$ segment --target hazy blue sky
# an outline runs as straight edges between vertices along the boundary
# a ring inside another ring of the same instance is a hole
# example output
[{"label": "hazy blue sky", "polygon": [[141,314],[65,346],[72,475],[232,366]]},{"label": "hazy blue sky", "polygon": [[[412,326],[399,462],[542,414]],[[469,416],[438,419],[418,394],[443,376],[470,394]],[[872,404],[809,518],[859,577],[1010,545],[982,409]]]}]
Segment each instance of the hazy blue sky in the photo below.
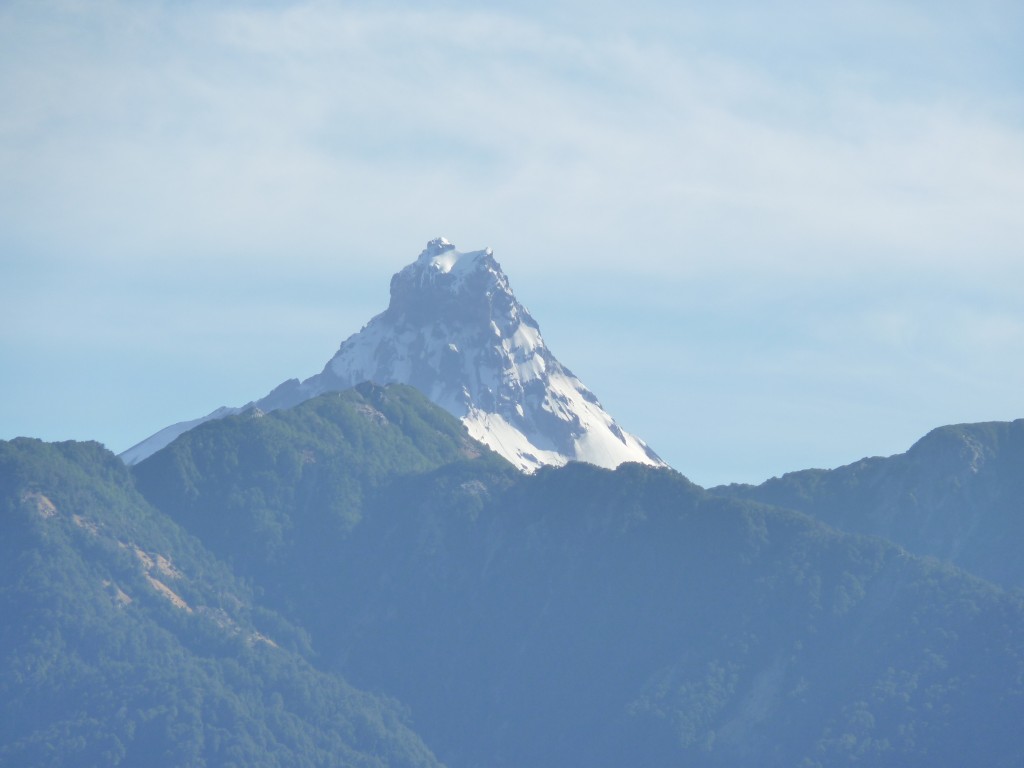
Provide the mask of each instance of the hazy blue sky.
[{"label": "hazy blue sky", "polygon": [[1024,5],[1017,0],[957,2],[603,3],[50,2],[7,0],[0,7],[0,435],[96,439],[118,452],[170,423],[262,396],[283,379],[316,374],[345,338],[387,305],[389,278],[441,234],[466,251],[491,246],[555,354],[583,379],[615,417],[696,482],[757,481],[784,471],[900,452],[935,425],[1024,417]]}]

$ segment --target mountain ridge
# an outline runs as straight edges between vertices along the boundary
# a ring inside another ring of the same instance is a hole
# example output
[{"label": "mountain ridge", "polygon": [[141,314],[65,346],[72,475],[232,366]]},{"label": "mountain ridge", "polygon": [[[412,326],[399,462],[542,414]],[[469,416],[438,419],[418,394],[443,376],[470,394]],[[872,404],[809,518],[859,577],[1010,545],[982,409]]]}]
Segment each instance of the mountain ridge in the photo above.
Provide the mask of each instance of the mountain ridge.
[{"label": "mountain ridge", "polygon": [[919,555],[938,557],[1006,587],[1024,587],[1024,565],[1015,554],[1024,531],[1024,418],[1013,421],[947,425],[935,428],[914,443],[906,452],[887,457],[869,457],[835,469],[808,469],[791,472],[757,485],[735,484],[708,489],[712,494],[759,501],[800,511],[842,530],[886,538]]},{"label": "mountain ridge", "polygon": [[[308,630],[322,664],[367,689],[382,691],[409,706],[418,732],[442,760],[454,765],[625,765],[766,766],[863,764],[933,766],[937,754],[975,755],[977,762],[1002,766],[1023,747],[1014,715],[1024,701],[1022,686],[1024,610],[1020,597],[947,564],[910,555],[889,541],[839,531],[799,511],[709,494],[672,469],[626,464],[611,470],[580,462],[524,474],[497,460],[457,458],[359,485],[380,450],[395,451],[345,428],[337,451],[300,465],[300,475],[269,474],[320,439],[321,429],[296,410],[323,412],[326,395],[258,420],[213,422],[133,469],[150,502],[184,524],[263,592],[277,610]],[[440,410],[414,390],[392,385],[381,392],[424,412]],[[279,445],[269,420],[302,426]],[[174,476],[156,466],[169,453],[178,453]],[[145,471],[170,481],[163,486],[141,476]],[[369,430],[382,433],[388,425],[363,420]],[[242,422],[254,428],[253,434],[235,432]]]},{"label": "mountain ridge", "polygon": [[[628,463],[613,470],[579,462],[526,474],[469,438],[459,420],[407,385],[364,385],[265,413],[257,409],[205,423],[132,468],[96,444],[0,443],[0,608],[1,761],[41,765],[49,748],[55,764],[112,765],[202,765],[349,765],[554,766],[689,765],[711,768],[865,765],[932,766],[946,757],[958,764],[1017,765],[1024,746],[1018,718],[1024,704],[1024,595],[880,538],[841,531],[804,512],[705,491],[671,469]],[[935,466],[940,479],[982,475],[1017,438],[1015,425],[992,424],[938,429],[920,444],[922,466]]]}]

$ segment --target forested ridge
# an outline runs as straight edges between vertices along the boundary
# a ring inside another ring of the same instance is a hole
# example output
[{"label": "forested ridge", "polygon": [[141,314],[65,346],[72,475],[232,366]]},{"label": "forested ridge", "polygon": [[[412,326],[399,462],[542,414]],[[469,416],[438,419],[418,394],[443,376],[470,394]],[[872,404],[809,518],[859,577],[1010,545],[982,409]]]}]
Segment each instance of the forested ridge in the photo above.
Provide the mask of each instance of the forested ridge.
[{"label": "forested ridge", "polygon": [[436,765],[431,753],[403,722],[404,713],[397,703],[353,689],[343,679],[315,667],[307,634],[255,601],[252,589],[171,520],[151,508],[138,493],[127,470],[116,457],[95,443],[47,444],[23,438],[0,445],[0,511],[3,523],[0,557],[0,766],[211,766]]},{"label": "forested ridge", "polygon": [[366,385],[265,414],[254,410],[193,429],[130,471],[98,444],[15,440],[0,447],[0,509],[3,515],[0,656],[0,765],[377,765],[524,766],[1017,765],[1024,750],[1024,607],[1020,594],[882,538],[841,531],[805,513],[732,493],[704,491],[675,471],[628,464],[612,471],[578,463],[525,476],[466,436],[459,423],[408,387]]}]

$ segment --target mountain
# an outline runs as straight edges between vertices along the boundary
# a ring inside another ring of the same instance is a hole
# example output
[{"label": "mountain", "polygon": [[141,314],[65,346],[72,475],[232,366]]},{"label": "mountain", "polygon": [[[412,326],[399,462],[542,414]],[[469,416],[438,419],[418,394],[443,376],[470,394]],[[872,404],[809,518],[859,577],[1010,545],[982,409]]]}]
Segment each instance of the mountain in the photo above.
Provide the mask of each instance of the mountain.
[{"label": "mountain", "polygon": [[262,589],[284,608],[307,598],[319,575],[296,587],[304,574],[336,566],[337,544],[361,523],[370,501],[393,479],[467,461],[517,475],[509,464],[469,437],[457,419],[428,401],[419,391],[404,385],[381,386],[365,383],[352,390],[321,395],[291,408],[269,412],[251,411],[202,424],[131,469],[139,489],[227,561],[245,578],[259,580]]},{"label": "mountain", "polygon": [[628,461],[664,467],[664,463],[642,440],[624,431],[603,408],[592,392],[554,357],[543,341],[538,324],[513,294],[508,280],[490,250],[462,253],[442,237],[431,241],[415,261],[392,277],[389,308],[344,342],[322,372],[303,381],[295,379],[284,382],[265,397],[242,408],[221,408],[203,418],[170,426],[121,454],[127,464],[136,464],[196,425],[254,407],[265,412],[290,407],[323,393],[344,390],[364,381],[408,384],[422,391],[435,403],[462,420],[470,434],[525,472],[577,460],[611,468]]},{"label": "mountain", "polygon": [[314,667],[308,635],[257,600],[252,590],[197,540],[141,498],[124,463],[96,443],[47,443],[21,438],[0,446],[0,766],[240,766],[438,766],[436,758],[404,722],[402,712],[392,701],[354,689],[340,677]]},{"label": "mountain", "polygon": [[1024,709],[1024,603],[1019,596],[936,560],[920,559],[882,539],[843,533],[798,512],[708,493],[670,469],[627,464],[612,471],[581,463],[524,474],[491,453],[474,453],[455,420],[408,387],[364,385],[354,392],[326,394],[264,415],[242,414],[204,424],[131,470],[146,500],[199,538],[288,621],[306,630],[322,670],[403,702],[418,735],[450,766],[678,765],[715,766],[1018,764],[1024,747],[1018,716]]},{"label": "mountain", "polygon": [[717,495],[754,500],[802,511],[842,530],[883,537],[916,554],[933,556],[953,563],[983,577],[1009,587],[1024,587],[1024,561],[1019,556],[1019,547],[1024,538],[1024,418],[1017,421],[954,425],[935,429],[912,446],[906,453],[884,458],[868,458],[834,470],[815,469],[789,473],[756,486],[732,485],[711,489]]}]

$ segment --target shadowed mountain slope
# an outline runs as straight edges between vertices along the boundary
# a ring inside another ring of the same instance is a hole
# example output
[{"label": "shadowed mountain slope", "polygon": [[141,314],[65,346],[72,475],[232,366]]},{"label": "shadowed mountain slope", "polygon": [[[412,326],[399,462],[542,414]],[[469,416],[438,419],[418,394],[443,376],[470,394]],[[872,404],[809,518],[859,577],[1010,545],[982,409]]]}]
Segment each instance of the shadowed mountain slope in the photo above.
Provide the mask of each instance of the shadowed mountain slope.
[{"label": "shadowed mountain slope", "polygon": [[717,495],[756,500],[804,512],[842,530],[879,536],[897,543],[915,554],[935,556],[1005,586],[1024,587],[1024,559],[1018,555],[1024,536],[1024,419],[1014,421],[956,425],[937,428],[913,445],[906,453],[886,458],[868,458],[834,470],[813,469],[790,473],[757,486],[733,485],[711,489]]},{"label": "shadowed mountain slope", "polygon": [[[1018,597],[941,563],[920,560],[884,541],[838,532],[806,516],[745,500],[714,497],[671,470],[625,464],[615,472],[580,463],[525,476],[493,457],[465,457],[456,435],[443,436],[447,448],[409,472],[388,458],[403,441],[393,419],[346,423],[367,392],[359,392],[337,415],[319,398],[273,416],[288,426],[285,440],[268,415],[261,420],[212,422],[136,468],[140,486],[151,502],[187,527],[258,587],[274,607],[307,630],[323,664],[368,689],[383,691],[408,705],[417,731],[450,766],[679,765],[709,766],[878,765],[930,766],[948,760],[1012,766],[1024,749],[1017,722],[1024,707],[1024,606]],[[367,389],[385,415],[390,400],[418,414],[437,410],[423,398],[401,387]],[[397,441],[381,455],[385,432]],[[385,466],[367,481],[363,467]],[[260,460],[225,461],[246,452]],[[272,469],[283,462],[293,474]]]}]

